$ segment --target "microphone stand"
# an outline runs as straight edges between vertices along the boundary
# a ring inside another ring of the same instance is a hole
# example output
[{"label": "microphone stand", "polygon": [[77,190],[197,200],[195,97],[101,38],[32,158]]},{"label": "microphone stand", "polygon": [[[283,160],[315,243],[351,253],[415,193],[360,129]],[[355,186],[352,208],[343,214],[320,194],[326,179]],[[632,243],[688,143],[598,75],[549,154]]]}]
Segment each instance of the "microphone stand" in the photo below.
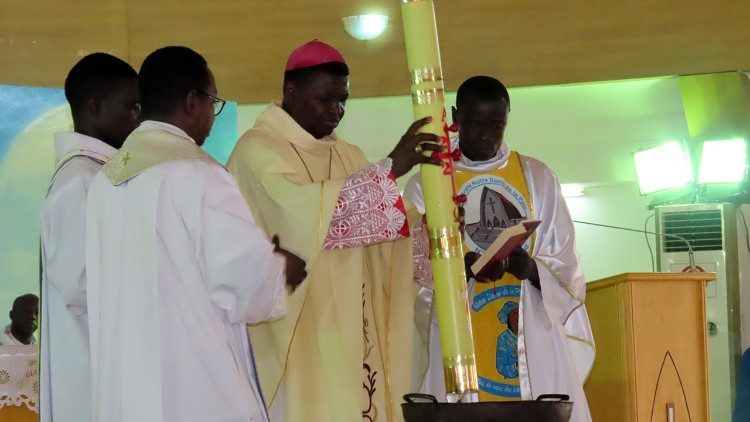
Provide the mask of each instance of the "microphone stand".
[{"label": "microphone stand", "polygon": [[611,225],[590,222],[575,220],[572,221],[575,223],[621,230],[635,232],[643,234],[643,233],[663,236],[680,240],[685,243],[688,249],[688,256],[690,268],[690,272],[697,272],[695,261],[693,248],[686,238],[676,235],[659,232],[635,229]]}]

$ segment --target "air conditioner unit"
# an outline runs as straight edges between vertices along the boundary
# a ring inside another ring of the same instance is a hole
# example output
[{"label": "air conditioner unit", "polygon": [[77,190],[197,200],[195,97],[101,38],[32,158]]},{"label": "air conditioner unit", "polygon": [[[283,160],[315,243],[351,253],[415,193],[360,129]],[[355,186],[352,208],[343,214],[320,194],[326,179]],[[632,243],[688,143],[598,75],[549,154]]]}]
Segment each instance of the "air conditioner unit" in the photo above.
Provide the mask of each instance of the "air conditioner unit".
[{"label": "air conditioner unit", "polygon": [[[750,341],[750,336],[743,334],[743,326],[750,329],[750,324],[742,324],[740,308],[741,299],[740,276],[749,273],[741,268],[750,269],[750,246],[746,246],[746,227],[742,214],[734,204],[691,204],[660,206],[656,207],[656,232],[685,238],[692,246],[698,271],[716,272],[717,280],[708,284],[706,293],[709,375],[709,387],[712,421],[727,421],[731,419],[739,361],[742,351],[742,340]],[[659,235],[657,239],[657,252],[658,272],[685,272],[690,271],[687,243],[677,238]]]}]

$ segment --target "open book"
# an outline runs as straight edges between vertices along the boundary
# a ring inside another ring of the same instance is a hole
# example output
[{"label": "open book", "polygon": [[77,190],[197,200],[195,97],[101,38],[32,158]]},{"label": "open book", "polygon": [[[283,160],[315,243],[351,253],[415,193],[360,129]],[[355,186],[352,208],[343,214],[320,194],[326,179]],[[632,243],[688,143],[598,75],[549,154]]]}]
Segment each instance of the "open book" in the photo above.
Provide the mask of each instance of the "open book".
[{"label": "open book", "polygon": [[542,221],[536,220],[525,220],[513,226],[506,228],[500,233],[496,239],[477,260],[471,267],[471,271],[477,276],[481,276],[486,271],[498,264],[504,259],[508,257],[514,249],[524,244],[524,243]]}]

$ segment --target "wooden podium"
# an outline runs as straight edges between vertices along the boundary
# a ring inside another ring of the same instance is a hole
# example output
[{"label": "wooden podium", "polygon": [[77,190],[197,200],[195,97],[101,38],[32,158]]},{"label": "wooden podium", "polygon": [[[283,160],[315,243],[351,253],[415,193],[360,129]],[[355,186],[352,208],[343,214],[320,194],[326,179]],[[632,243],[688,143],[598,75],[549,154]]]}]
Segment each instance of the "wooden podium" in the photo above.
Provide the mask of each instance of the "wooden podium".
[{"label": "wooden podium", "polygon": [[705,297],[705,285],[716,278],[714,273],[626,273],[589,283],[587,287],[586,305],[596,345],[596,358],[591,372],[584,386],[593,421],[613,422],[618,421],[637,422],[709,421],[708,378]]}]

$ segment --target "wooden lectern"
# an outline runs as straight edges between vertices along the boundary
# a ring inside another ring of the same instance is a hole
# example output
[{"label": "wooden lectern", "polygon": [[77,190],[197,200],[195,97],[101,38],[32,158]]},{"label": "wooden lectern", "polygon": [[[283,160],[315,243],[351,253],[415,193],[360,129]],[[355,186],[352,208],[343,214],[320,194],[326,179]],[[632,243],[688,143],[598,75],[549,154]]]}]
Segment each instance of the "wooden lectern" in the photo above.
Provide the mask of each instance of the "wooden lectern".
[{"label": "wooden lectern", "polygon": [[591,372],[584,386],[593,421],[661,422],[684,421],[709,421],[708,376],[705,298],[706,283],[716,278],[714,273],[627,273],[588,283],[587,288],[586,305],[596,345],[596,358]]}]

